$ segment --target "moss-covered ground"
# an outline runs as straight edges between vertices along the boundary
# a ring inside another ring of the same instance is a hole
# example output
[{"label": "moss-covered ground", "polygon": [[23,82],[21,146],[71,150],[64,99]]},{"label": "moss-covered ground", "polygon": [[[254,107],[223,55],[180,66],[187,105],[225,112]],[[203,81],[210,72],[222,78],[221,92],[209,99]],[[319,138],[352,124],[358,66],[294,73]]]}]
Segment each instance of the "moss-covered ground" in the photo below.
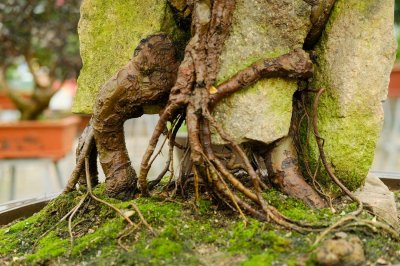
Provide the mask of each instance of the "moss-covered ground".
[{"label": "moss-covered ground", "polygon": [[[161,197],[141,198],[133,200],[155,231],[155,236],[143,226],[132,233],[120,239],[122,246],[117,242],[127,223],[108,207],[92,200],[85,202],[73,221],[75,241],[71,248],[67,222],[63,222],[41,239],[40,236],[60,220],[83,197],[77,191],[68,195],[59,196],[40,212],[27,219],[15,222],[0,229],[0,265],[84,265],[285,265],[314,265],[312,253],[315,248],[311,246],[317,235],[313,233],[304,235],[282,229],[270,224],[249,218],[247,224],[230,211],[217,206],[209,200],[203,199],[196,205],[179,200],[166,200]],[[271,203],[286,215],[294,219],[312,222],[327,222],[337,219],[356,207],[353,205],[343,205],[335,216],[327,209],[315,211],[309,209],[300,202],[282,195],[272,189],[264,195]],[[355,233],[362,240],[367,259],[371,264],[379,258],[396,263],[400,263],[400,243],[394,242],[387,237],[360,231]],[[131,209],[131,202],[123,202],[102,196],[102,187],[95,189],[95,194],[112,203],[119,208],[131,214],[131,219],[135,222],[139,222],[139,218]]]}]

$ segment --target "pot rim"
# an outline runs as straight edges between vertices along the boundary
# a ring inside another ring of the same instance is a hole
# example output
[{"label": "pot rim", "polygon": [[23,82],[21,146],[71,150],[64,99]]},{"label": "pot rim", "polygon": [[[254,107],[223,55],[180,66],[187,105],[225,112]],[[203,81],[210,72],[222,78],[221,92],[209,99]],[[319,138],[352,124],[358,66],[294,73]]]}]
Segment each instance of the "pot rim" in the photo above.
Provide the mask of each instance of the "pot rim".
[{"label": "pot rim", "polygon": [[11,222],[23,217],[28,217],[39,211],[45,207],[49,201],[57,197],[61,193],[53,193],[40,197],[30,198],[19,200],[10,201],[0,204],[0,226],[8,224]]}]

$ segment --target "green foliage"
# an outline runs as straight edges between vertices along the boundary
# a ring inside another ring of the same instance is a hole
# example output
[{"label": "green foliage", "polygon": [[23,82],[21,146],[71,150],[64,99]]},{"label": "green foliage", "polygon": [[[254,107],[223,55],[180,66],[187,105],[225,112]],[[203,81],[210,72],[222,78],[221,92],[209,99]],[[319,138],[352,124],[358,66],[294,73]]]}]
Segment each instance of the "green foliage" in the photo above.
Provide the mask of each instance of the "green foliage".
[{"label": "green foliage", "polygon": [[395,9],[394,16],[395,22],[398,26],[400,23],[400,0],[395,0]]},{"label": "green foliage", "polygon": [[400,60],[400,51],[399,47],[400,45],[400,33],[397,38],[397,46],[396,55],[396,59],[397,61]]},{"label": "green foliage", "polygon": [[79,18],[79,9],[81,0],[56,1],[38,0],[31,1],[25,0],[9,0],[0,2],[0,66],[4,67],[9,65],[15,64],[18,59],[22,57],[26,60],[28,59],[40,67],[46,67],[49,73],[50,79],[62,79],[75,77],[81,66],[79,51],[77,31],[77,26]]}]

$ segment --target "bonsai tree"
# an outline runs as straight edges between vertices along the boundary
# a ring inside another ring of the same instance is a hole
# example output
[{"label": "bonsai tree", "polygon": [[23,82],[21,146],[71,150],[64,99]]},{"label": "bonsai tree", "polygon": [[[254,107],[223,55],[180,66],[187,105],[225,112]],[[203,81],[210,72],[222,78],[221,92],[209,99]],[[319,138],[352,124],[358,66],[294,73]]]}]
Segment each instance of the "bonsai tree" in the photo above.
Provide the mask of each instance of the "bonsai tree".
[{"label": "bonsai tree", "polygon": [[[81,52],[86,64],[80,76],[78,97],[75,101],[75,111],[93,113],[91,124],[84,133],[77,151],[77,164],[65,189],[66,193],[73,191],[76,184],[97,183],[96,158],[97,154],[106,177],[106,194],[111,197],[128,199],[139,193],[143,196],[149,196],[168,169],[174,177],[171,163],[174,146],[186,150],[187,160],[182,162],[179,176],[174,180],[176,188],[192,182],[197,200],[201,189],[209,190],[225,200],[239,213],[249,213],[264,220],[270,219],[281,225],[288,225],[286,219],[274,210],[262,196],[262,191],[271,185],[315,208],[332,205],[332,198],[344,193],[359,204],[358,214],[362,209],[362,202],[351,192],[363,185],[371,163],[375,145],[382,122],[381,102],[385,97],[389,73],[394,57],[395,49],[392,31],[393,17],[383,22],[375,9],[383,14],[393,12],[393,4],[380,8],[372,3],[361,7],[357,1],[295,1],[281,5],[280,1],[244,2],[227,0],[169,1],[141,4],[137,2],[109,5],[93,0],[86,0],[82,6],[82,23],[80,29]],[[138,176],[131,166],[124,141],[123,122],[150,112],[149,106],[161,106],[160,116],[142,160]],[[165,131],[170,144],[169,165],[156,180],[148,181],[148,175],[160,137]],[[122,47],[126,42],[132,50],[132,27],[148,20],[151,28],[143,33],[129,62]],[[388,41],[375,50],[382,52],[373,58],[361,48],[375,41],[376,35]],[[188,144],[181,147],[175,143],[176,133],[185,121],[187,128]],[[368,81],[377,64],[383,57],[386,62],[376,83],[376,90]],[[141,11],[155,7],[165,8],[165,17],[141,17]],[[214,149],[212,145],[223,145],[228,154],[222,154]],[[366,18],[370,19],[373,27],[364,28]],[[363,66],[362,71],[355,69],[353,61]],[[118,10],[132,10],[127,16]],[[259,29],[260,20],[266,28]],[[348,37],[357,34],[356,41]],[[371,102],[367,110],[364,102]],[[183,42],[186,49],[179,49]]]},{"label": "bonsai tree", "polygon": [[[9,1],[0,4],[0,89],[6,93],[21,113],[21,120],[36,120],[48,106],[51,98],[63,84],[65,80],[76,77],[81,65],[78,46],[77,25],[79,18],[79,12],[80,0],[64,1],[53,1],[37,0],[31,1],[24,0],[20,1]],[[21,63],[26,63],[33,80],[33,91],[29,98],[23,97],[13,90],[8,81],[8,77],[11,70]]]},{"label": "bonsai tree", "polygon": [[[248,265],[269,265],[284,258],[286,264],[294,264],[294,260],[287,260],[297,246],[308,253],[324,238],[334,236],[305,262],[303,255],[298,265],[365,265],[362,246],[376,246],[368,232],[381,232],[391,237],[380,241],[383,246],[372,261],[384,254],[397,256],[399,233],[396,207],[380,212],[371,206],[374,217],[363,211],[372,195],[366,199],[353,192],[363,184],[369,170],[382,122],[382,102],[387,92],[388,79],[395,55],[395,40],[393,34],[393,1],[325,0],[163,0],[128,0],[120,1],[86,0],[82,3],[79,33],[84,64],[78,80],[79,90],[73,108],[74,112],[92,114],[91,122],[82,135],[77,150],[77,162],[63,193],[36,217],[0,231],[0,244],[7,243],[0,251],[0,257],[19,263],[28,262],[79,264],[102,264],[156,265],[239,264],[238,255],[260,247],[259,256],[245,256]],[[124,141],[123,124],[127,119],[158,112],[160,116],[138,169],[133,169]],[[157,143],[169,145],[165,167],[155,179],[148,174],[153,161],[162,152],[157,147]],[[311,210],[296,201],[302,212],[292,211],[291,199],[278,193],[273,188],[303,201],[316,210]],[[236,260],[214,261],[219,246],[226,246],[229,253],[218,253],[225,258],[234,253]],[[175,136],[185,122],[187,129],[186,144],[177,143]],[[106,176],[105,185],[97,185],[97,157]],[[173,166],[175,148],[184,150],[177,172]],[[332,201],[339,195],[346,195],[357,204],[344,208],[346,201]],[[360,232],[363,240],[346,235],[343,231]],[[188,219],[178,209],[192,210],[196,214]],[[393,224],[383,215],[395,213]],[[215,234],[214,227],[223,227],[223,235]],[[283,257],[270,252],[275,250],[285,250]],[[123,217],[115,219],[103,207]],[[237,214],[243,221],[231,220],[231,214]],[[213,260],[194,260],[197,254]],[[200,218],[207,221],[206,227],[199,224]],[[323,215],[309,220],[315,212]],[[34,236],[32,240],[25,240],[24,235]],[[330,206],[332,212],[319,209]],[[303,237],[290,231],[308,234]],[[164,134],[169,142],[160,140]],[[384,218],[387,224],[376,220]]]}]

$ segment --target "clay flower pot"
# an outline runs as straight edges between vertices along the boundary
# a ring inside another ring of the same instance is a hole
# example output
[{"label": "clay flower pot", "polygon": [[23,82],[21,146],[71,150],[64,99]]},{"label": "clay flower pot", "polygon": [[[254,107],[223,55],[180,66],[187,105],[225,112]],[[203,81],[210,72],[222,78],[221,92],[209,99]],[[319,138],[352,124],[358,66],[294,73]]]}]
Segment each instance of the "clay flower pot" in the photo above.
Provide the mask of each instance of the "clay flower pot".
[{"label": "clay flower pot", "polygon": [[51,158],[57,161],[66,155],[71,149],[77,133],[78,125],[81,119],[77,116],[70,116],[65,118],[56,120],[36,121],[0,122],[0,159],[33,158]]},{"label": "clay flower pot", "polygon": [[8,96],[2,93],[0,93],[0,109],[15,109],[15,106],[9,98]]},{"label": "clay flower pot", "polygon": [[399,98],[400,96],[400,64],[395,64],[392,70],[390,77],[389,87],[388,94],[388,98]]}]

